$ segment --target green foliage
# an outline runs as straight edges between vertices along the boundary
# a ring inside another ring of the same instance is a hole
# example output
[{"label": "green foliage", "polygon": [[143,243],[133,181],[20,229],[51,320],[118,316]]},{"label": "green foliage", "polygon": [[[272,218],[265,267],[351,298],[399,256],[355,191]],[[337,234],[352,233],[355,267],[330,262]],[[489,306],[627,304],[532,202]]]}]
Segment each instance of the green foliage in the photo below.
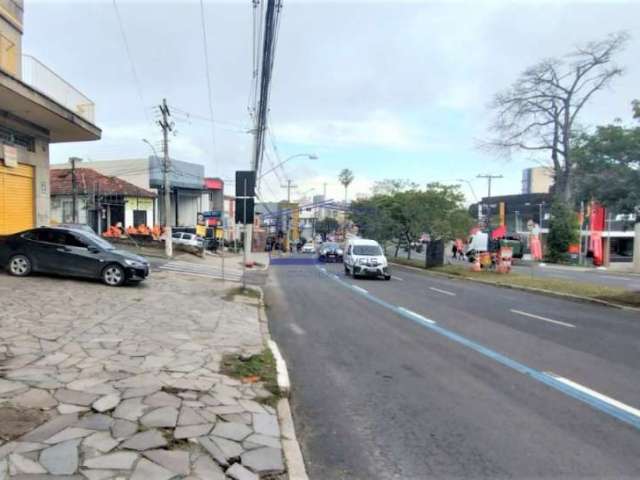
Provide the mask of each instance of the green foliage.
[{"label": "green foliage", "polygon": [[[427,233],[434,239],[442,239],[447,240],[466,235],[474,221],[463,206],[464,197],[457,186],[450,186],[434,183],[428,185],[425,191],[414,188],[405,191],[396,187],[384,194],[378,193],[367,199],[351,202],[351,220],[357,225],[362,236],[375,239],[382,243],[394,239],[407,243],[417,241],[422,233]],[[384,182],[388,186],[408,186],[403,180]]]},{"label": "green foliage", "polygon": [[336,231],[339,225],[337,220],[330,217],[325,218],[325,219],[318,221],[315,228],[316,232],[326,237],[326,235]]},{"label": "green foliage", "polygon": [[640,100],[637,100],[637,99],[632,102],[633,114],[633,118],[640,120]]},{"label": "green foliage", "polygon": [[545,260],[554,263],[566,261],[568,257],[568,250],[570,245],[579,241],[579,222],[576,213],[566,204],[559,200],[555,200],[551,207],[551,218],[549,224],[549,233],[547,237],[547,250]]},{"label": "green foliage", "polygon": [[574,149],[576,164],[573,183],[576,199],[584,201],[596,200],[608,207],[619,212],[633,212],[636,207],[640,205],[640,127],[628,128],[618,124],[599,126],[594,133],[581,135],[577,140]]},{"label": "green foliage", "polygon": [[418,189],[418,184],[407,179],[385,179],[380,181],[376,181],[372,189],[373,195],[388,195],[403,191],[414,190]]}]

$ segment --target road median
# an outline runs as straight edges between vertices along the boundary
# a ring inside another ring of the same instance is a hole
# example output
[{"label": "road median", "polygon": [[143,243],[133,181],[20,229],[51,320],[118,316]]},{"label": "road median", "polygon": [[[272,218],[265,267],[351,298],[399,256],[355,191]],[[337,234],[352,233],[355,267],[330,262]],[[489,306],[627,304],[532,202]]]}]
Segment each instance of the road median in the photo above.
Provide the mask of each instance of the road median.
[{"label": "road median", "polygon": [[588,283],[574,282],[552,278],[545,278],[519,274],[515,273],[503,274],[492,272],[474,272],[464,265],[449,265],[427,269],[420,263],[416,261],[400,259],[394,259],[392,263],[419,271],[425,274],[444,276],[448,278],[472,281],[502,287],[515,289],[578,301],[594,303],[612,307],[636,311],[640,312],[640,297],[638,293],[621,288],[604,286]]}]

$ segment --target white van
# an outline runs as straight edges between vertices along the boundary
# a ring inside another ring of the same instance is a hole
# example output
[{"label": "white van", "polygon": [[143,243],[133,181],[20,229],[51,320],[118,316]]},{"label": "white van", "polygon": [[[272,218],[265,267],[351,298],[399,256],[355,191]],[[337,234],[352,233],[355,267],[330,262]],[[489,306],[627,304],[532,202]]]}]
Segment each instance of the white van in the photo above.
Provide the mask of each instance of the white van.
[{"label": "white van", "polygon": [[371,276],[378,277],[382,276],[386,280],[390,280],[391,276],[387,260],[381,247],[375,240],[370,240],[357,238],[347,239],[344,252],[344,261],[345,275],[352,274],[354,278],[361,276]]}]

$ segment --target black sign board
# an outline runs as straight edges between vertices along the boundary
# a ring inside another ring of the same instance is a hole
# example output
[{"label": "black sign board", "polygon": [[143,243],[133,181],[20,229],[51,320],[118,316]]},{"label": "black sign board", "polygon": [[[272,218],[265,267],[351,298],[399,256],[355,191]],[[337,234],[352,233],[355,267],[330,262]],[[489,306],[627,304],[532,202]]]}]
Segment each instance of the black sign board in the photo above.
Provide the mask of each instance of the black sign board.
[{"label": "black sign board", "polygon": [[[235,222],[241,224],[252,224],[254,220],[254,198],[240,198],[236,197],[235,202]],[[245,207],[246,209],[246,218],[245,215]]]},{"label": "black sign board", "polygon": [[256,176],[255,171],[236,171],[235,193],[236,197],[255,197],[255,186]]}]

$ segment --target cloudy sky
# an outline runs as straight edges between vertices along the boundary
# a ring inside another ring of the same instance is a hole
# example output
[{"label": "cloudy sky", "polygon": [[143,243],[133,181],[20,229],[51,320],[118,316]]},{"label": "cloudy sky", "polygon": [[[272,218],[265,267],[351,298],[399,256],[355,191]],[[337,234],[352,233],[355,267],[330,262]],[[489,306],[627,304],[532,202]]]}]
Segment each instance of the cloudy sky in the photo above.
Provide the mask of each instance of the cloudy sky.
[{"label": "cloudy sky", "polygon": [[[278,38],[270,108],[270,128],[265,169],[292,154],[317,153],[318,160],[295,158],[263,180],[263,198],[277,201],[286,194],[280,186],[289,177],[298,187],[293,196],[322,192],[324,182],[330,197],[343,198],[337,175],[342,168],[352,168],[356,177],[349,196],[368,192],[373,181],[388,178],[408,178],[421,184],[433,181],[453,183],[460,178],[469,179],[478,195],[485,194],[486,184],[474,177],[479,173],[503,173],[505,178],[494,183],[497,194],[519,193],[522,167],[535,166],[534,160],[524,155],[505,160],[479,151],[475,145],[488,135],[489,113],[485,107],[493,94],[511,83],[523,69],[545,57],[564,55],[576,45],[624,29],[633,36],[626,50],[617,60],[627,72],[591,103],[579,120],[585,127],[620,119],[630,122],[630,100],[640,97],[640,2],[604,1],[600,2],[446,1],[284,1]],[[251,125],[248,108],[252,66],[252,0],[204,1],[213,96],[213,135],[209,115],[200,10],[198,1],[140,1],[116,0],[139,82],[135,81],[112,0],[59,1],[27,0],[25,8],[24,52],[35,56],[96,102],[96,122],[104,134],[99,142],[54,145],[51,150],[52,162],[64,162],[70,155],[96,160],[143,157],[152,153],[141,138],[160,143],[154,108],[165,96],[174,114],[177,133],[171,139],[171,157],[205,165],[207,175],[233,179],[233,171],[250,167]],[[466,184],[464,190],[470,200],[474,200]]]}]

